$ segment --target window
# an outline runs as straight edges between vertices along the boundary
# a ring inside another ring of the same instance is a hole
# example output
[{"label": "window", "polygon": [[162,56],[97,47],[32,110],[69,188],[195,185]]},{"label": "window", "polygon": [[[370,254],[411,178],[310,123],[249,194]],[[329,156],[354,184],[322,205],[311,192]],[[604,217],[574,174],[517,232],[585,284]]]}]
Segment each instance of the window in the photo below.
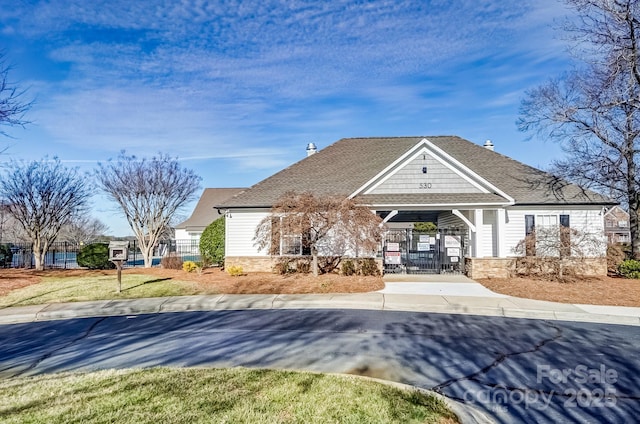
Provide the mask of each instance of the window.
[{"label": "window", "polygon": [[525,235],[527,236],[534,232],[535,225],[535,219],[534,215],[525,215]]},{"label": "window", "polygon": [[287,218],[283,216],[276,216],[271,218],[271,241],[270,254],[273,255],[292,256],[297,255],[310,255],[309,240],[308,234],[296,234],[291,228],[287,228]]},{"label": "window", "polygon": [[560,215],[560,256],[571,256],[571,235],[570,228],[569,215]]},{"label": "window", "polygon": [[558,225],[558,215],[537,215],[536,218],[537,225],[541,227],[554,227]]},{"label": "window", "polygon": [[544,255],[549,255],[556,256],[559,254],[563,256],[569,256],[571,253],[571,241],[570,218],[568,214],[547,214],[543,215],[525,215],[525,234],[527,238],[525,247],[527,256]]},{"label": "window", "polygon": [[302,237],[298,235],[283,235],[282,238],[281,250],[280,255],[302,255]]},{"label": "window", "polygon": [[618,221],[618,227],[621,227],[626,228],[627,226],[627,221],[623,220],[619,220],[621,221]]},{"label": "window", "polygon": [[535,226],[535,219],[534,215],[525,215],[525,256],[535,256],[535,232],[534,234]]}]

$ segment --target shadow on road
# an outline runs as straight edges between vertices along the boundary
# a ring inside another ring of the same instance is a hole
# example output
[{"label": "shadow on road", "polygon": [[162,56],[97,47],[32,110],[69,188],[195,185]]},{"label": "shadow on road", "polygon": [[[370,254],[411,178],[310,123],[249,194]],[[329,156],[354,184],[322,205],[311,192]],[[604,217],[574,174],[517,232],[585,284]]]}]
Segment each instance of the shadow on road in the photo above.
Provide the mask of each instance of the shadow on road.
[{"label": "shadow on road", "polygon": [[0,326],[0,376],[7,377],[60,371],[162,366],[259,367],[359,374],[405,383],[436,391],[482,410],[498,422],[633,422],[640,412],[640,358],[640,328],[619,326],[457,315],[357,310],[248,310],[241,311],[192,312],[43,322]]}]

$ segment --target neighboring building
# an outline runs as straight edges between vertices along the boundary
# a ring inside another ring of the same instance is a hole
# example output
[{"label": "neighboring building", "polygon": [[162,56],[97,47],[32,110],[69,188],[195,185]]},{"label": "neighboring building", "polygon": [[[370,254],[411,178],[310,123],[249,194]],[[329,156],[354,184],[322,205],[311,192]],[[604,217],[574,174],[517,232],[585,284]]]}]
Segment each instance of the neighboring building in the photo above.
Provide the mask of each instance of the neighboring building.
[{"label": "neighboring building", "polygon": [[[455,136],[431,137],[359,138],[343,139],[317,152],[313,149],[307,157],[216,206],[227,211],[226,230],[226,265],[241,265],[245,271],[270,271],[274,258],[265,250],[256,249],[254,239],[256,226],[270,211],[271,206],[285,191],[310,192],[318,195],[333,194],[352,198],[381,216],[390,228],[386,235],[381,257],[387,270],[407,272],[464,272],[473,278],[506,276],[506,270],[514,255],[514,248],[535,227],[564,225],[590,233],[602,240],[604,236],[603,210],[616,204],[598,194],[567,183],[557,181],[548,174],[495,152],[489,140],[484,147]],[[606,274],[605,248],[597,249],[583,262],[589,269],[589,274]],[[414,222],[435,222],[439,230],[432,234],[420,234],[410,229]]]},{"label": "neighboring building", "polygon": [[175,240],[185,242],[190,241],[196,244],[199,242],[200,236],[206,227],[223,215],[214,207],[246,189],[244,188],[206,188],[203,192],[191,216],[185,221],[175,226]]},{"label": "neighboring building", "polygon": [[630,221],[628,212],[616,205],[606,211],[604,218],[606,238],[609,243],[630,243],[631,239],[630,232]]}]

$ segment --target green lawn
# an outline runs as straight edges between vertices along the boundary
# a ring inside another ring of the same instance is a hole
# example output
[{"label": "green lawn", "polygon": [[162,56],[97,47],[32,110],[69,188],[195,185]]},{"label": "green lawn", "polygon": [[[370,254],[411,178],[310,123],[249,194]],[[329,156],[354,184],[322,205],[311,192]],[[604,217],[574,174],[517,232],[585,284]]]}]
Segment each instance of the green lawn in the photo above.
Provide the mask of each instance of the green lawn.
[{"label": "green lawn", "polygon": [[197,294],[198,290],[194,283],[176,281],[171,279],[164,279],[149,275],[131,274],[122,274],[122,293],[117,293],[117,280],[116,275],[80,277],[68,277],[62,278],[44,277],[41,283],[14,290],[5,296],[0,297],[0,308],[12,306],[22,306],[58,302],[67,302],[112,299],[176,296]]},{"label": "green lawn", "polygon": [[154,423],[390,423],[457,423],[456,418],[438,398],[415,391],[407,391],[370,381],[354,378],[310,373],[237,368],[231,369],[189,369],[155,368],[157,369],[105,371],[84,374],[68,373],[0,380],[0,418],[3,423]]}]

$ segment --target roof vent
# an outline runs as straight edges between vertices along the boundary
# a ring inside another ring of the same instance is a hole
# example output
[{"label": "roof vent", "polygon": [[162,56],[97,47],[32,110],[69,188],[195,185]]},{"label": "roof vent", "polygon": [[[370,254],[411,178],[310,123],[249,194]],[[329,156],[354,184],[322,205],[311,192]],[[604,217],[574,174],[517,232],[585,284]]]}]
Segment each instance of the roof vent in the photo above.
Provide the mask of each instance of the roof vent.
[{"label": "roof vent", "polygon": [[310,144],[309,142],[306,148],[307,156],[310,156],[316,153],[317,152],[317,148],[315,144],[312,141]]},{"label": "roof vent", "polygon": [[484,147],[489,150],[494,151],[494,145],[491,140],[486,140],[484,144]]}]

